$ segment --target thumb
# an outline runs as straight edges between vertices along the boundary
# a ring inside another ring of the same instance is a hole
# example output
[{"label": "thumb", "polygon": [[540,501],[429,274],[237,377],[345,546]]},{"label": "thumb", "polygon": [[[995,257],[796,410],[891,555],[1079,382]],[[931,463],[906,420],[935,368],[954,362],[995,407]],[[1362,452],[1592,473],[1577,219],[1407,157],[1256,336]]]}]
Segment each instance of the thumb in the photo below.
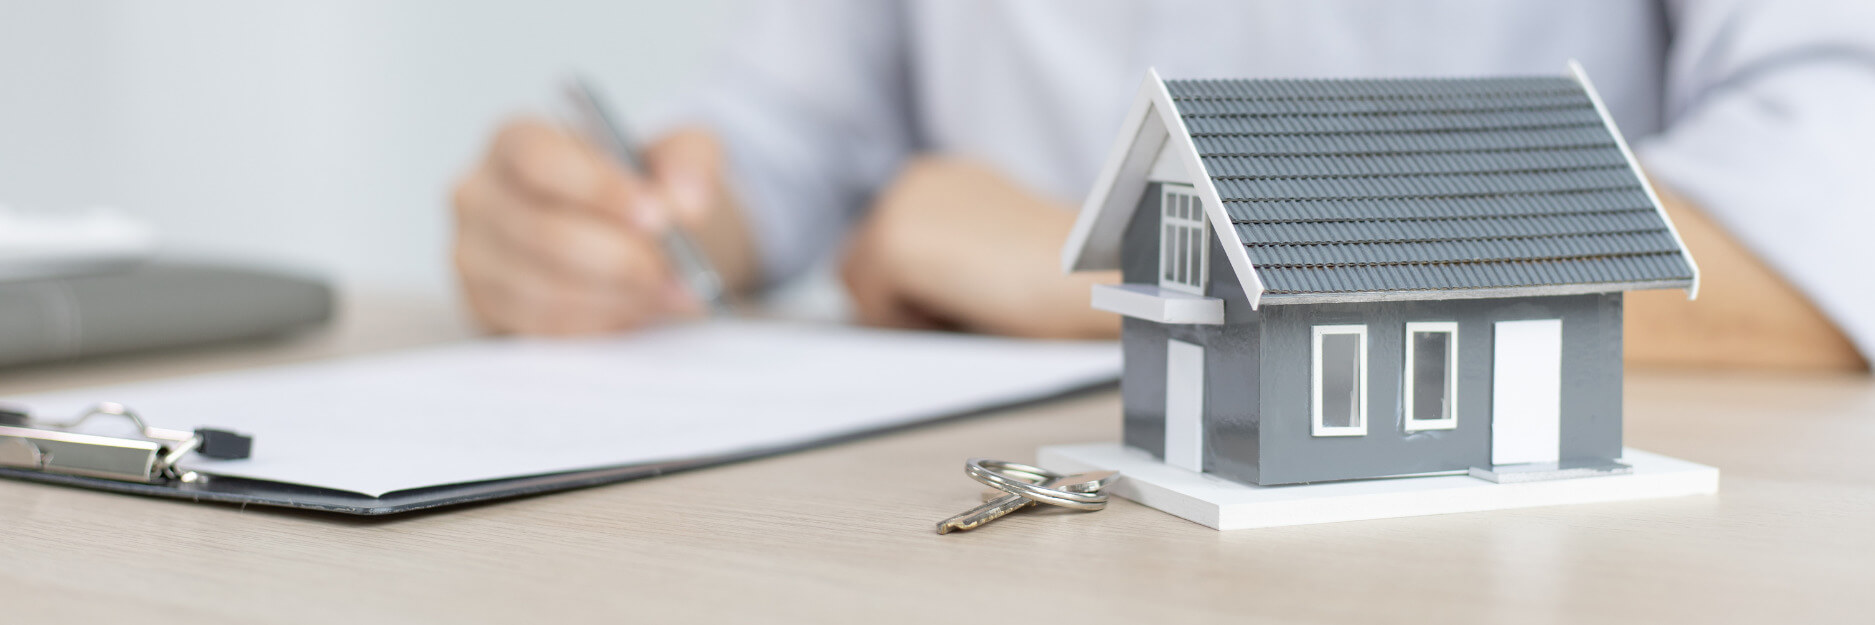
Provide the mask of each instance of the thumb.
[{"label": "thumb", "polygon": [[668,209],[671,217],[684,226],[694,228],[704,223],[722,200],[723,151],[718,141],[706,131],[699,129],[685,129],[671,133],[651,146],[645,154],[652,183],[658,187],[669,203]]}]

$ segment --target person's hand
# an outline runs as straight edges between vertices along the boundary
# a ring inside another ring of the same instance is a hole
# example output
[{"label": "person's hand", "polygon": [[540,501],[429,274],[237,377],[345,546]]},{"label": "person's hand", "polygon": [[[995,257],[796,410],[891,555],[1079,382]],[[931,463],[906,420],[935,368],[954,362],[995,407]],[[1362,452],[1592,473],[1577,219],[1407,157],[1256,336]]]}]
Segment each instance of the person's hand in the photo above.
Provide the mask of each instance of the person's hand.
[{"label": "person's hand", "polygon": [[746,236],[733,221],[733,210],[721,183],[723,155],[714,138],[701,131],[678,131],[649,146],[641,155],[649,172],[642,176],[624,170],[607,156],[555,126],[540,121],[522,120],[506,124],[496,135],[485,159],[456,186],[452,200],[456,219],[455,264],[468,305],[479,322],[495,331],[537,334],[574,334],[624,330],[669,317],[698,314],[703,306],[674,276],[658,241],[665,228],[677,226],[705,234],[727,232],[731,235],[698,237],[733,285],[746,281],[748,256],[734,251]]},{"label": "person's hand", "polygon": [[868,219],[855,231],[843,263],[843,276],[859,321],[871,325],[928,329],[950,329],[1019,336],[1065,338],[1110,338],[1119,335],[1118,317],[1089,308],[1090,287],[1097,282],[1117,282],[1117,272],[1063,275],[1057,259],[1075,217],[1071,210],[1029,193],[997,173],[968,161],[925,157],[911,162],[878,198]]},{"label": "person's hand", "polygon": [[1701,283],[1697,301],[1691,301],[1679,290],[1632,291],[1624,295],[1624,357],[1627,364],[1678,367],[1726,367],[1864,371],[1870,366],[1844,332],[1813,301],[1697,205],[1656,182],[1655,187],[1664,208],[1699,266]]}]

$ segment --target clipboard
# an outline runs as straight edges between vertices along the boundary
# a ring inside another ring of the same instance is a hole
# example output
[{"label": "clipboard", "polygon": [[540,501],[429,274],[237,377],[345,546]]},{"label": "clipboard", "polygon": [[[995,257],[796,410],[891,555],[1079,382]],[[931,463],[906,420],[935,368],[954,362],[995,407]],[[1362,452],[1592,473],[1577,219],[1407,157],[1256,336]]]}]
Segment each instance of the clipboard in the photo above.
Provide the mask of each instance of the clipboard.
[{"label": "clipboard", "polygon": [[[0,415],[0,477],[173,499],[293,508],[354,515],[382,515],[611,483],[785,453],[1048,399],[1109,384],[1118,378],[1121,354],[1116,343],[1032,340],[884,330],[772,320],[731,319],[664,326],[626,335],[571,340],[488,338],[333,359],[7,397],[0,404],[27,408]],[[165,430],[149,425],[210,426],[191,430]]]},{"label": "clipboard", "polygon": [[[623,482],[805,450],[1050,401],[1116,385],[1109,381],[1086,385],[1066,391],[916,423],[877,428],[801,443],[666,462],[644,463],[402,490],[375,497],[349,491],[181,470],[178,462],[191,454],[233,459],[254,453],[254,440],[247,435],[213,428],[179,431],[147,426],[135,412],[120,404],[102,403],[69,422],[49,422],[31,417],[26,410],[0,405],[0,478],[12,479],[123,494],[209,503],[264,506],[357,516],[384,516],[442,507],[543,494]],[[80,423],[99,416],[124,418],[139,429],[140,436],[116,437],[72,432]],[[89,453],[68,453],[79,448]]]}]

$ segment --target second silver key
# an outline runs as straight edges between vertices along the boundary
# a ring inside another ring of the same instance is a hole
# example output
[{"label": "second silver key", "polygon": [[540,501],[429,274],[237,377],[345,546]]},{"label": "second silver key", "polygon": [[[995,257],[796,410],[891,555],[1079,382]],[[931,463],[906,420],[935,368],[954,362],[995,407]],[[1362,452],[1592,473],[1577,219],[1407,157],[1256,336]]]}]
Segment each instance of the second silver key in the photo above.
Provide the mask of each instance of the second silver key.
[{"label": "second silver key", "polygon": [[[954,531],[970,530],[1034,504],[1032,500],[1013,494],[1005,494],[965,512],[938,523],[937,533],[944,534]],[[1109,482],[1114,473],[1110,471],[1101,471],[1057,477],[1042,483],[1044,487],[1077,492],[1090,492],[1099,490]]]}]

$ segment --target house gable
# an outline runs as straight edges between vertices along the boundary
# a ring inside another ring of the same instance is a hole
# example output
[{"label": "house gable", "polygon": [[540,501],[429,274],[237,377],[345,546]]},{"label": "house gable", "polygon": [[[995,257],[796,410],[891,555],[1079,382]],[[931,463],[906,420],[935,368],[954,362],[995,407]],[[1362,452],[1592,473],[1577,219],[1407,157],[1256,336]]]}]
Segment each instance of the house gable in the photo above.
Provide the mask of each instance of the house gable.
[{"label": "house gable", "polygon": [[[1092,190],[1085,202],[1062,253],[1063,272],[1119,269],[1121,265],[1121,242],[1124,232],[1154,172],[1186,171],[1216,237],[1222,244],[1231,269],[1243,285],[1254,309],[1263,290],[1246,247],[1231,228],[1219,227],[1230,222],[1212,178],[1201,174],[1205,169],[1166,86],[1155,70],[1151,69],[1123,123],[1122,129]],[[1183,167],[1173,168],[1174,161]]]}]

